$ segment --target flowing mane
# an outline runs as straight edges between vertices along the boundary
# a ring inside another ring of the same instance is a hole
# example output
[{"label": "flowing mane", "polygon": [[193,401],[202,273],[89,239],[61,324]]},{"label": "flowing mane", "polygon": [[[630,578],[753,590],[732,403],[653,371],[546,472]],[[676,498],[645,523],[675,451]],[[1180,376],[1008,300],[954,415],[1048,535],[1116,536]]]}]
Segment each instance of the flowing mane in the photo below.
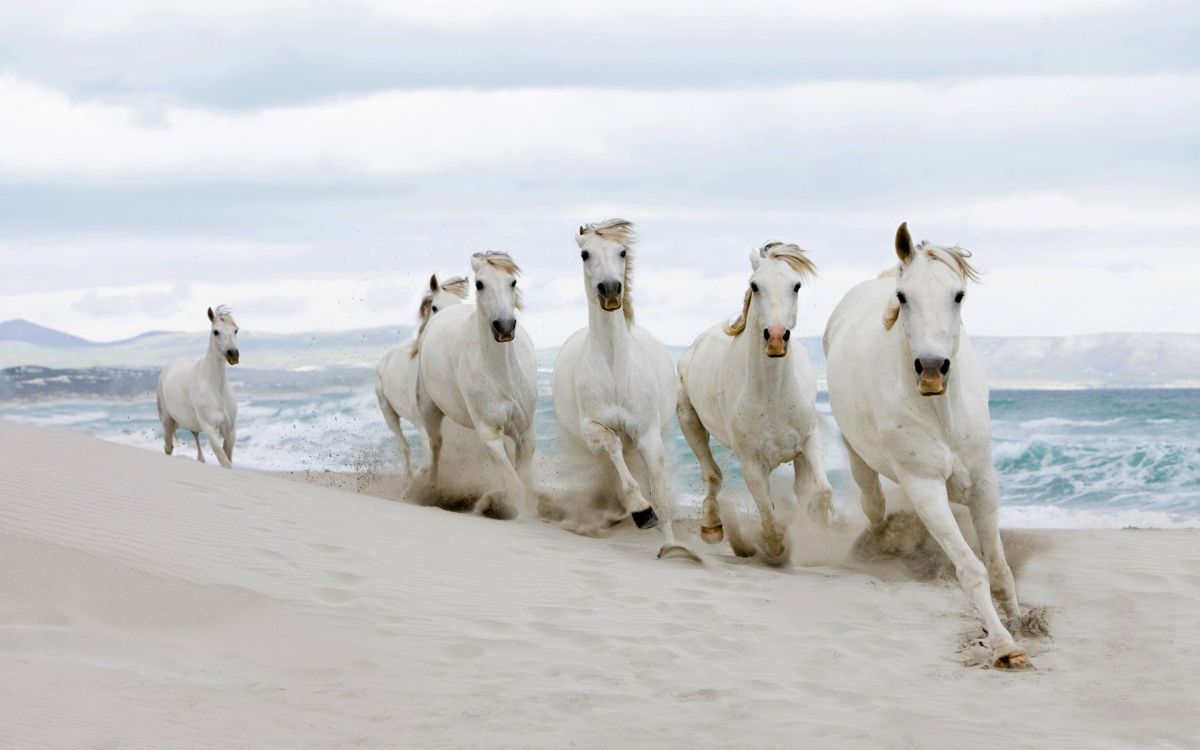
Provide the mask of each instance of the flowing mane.
[{"label": "flowing mane", "polygon": [[635,318],[632,297],[634,262],[633,246],[635,235],[633,223],[626,219],[615,218],[581,226],[579,232],[582,237],[594,236],[620,245],[627,251],[622,289],[622,309],[627,325],[632,328]]},{"label": "flowing mane", "polygon": [[928,241],[922,241],[917,246],[916,251],[925,253],[928,258],[943,263],[957,273],[963,281],[970,281],[979,282],[980,274],[969,261],[973,254],[968,250],[957,246],[938,246],[930,245]]},{"label": "flowing mane", "polygon": [[[767,243],[758,250],[759,257],[766,259],[777,260],[784,262],[794,271],[807,280],[816,274],[816,266],[808,257],[803,249],[792,243],[773,241]],[[748,287],[744,295],[742,311],[738,317],[733,321],[724,325],[724,331],[727,335],[736,337],[744,331],[747,324],[748,313],[752,297],[752,290]]]}]

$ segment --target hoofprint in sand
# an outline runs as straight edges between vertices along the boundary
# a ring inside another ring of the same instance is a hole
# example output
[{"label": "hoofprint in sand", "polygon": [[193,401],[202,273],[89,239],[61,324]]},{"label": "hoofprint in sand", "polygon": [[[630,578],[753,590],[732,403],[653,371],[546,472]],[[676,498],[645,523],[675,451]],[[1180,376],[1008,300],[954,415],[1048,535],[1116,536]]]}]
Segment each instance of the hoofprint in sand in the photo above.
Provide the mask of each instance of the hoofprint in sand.
[{"label": "hoofprint in sand", "polygon": [[[900,563],[867,565],[847,554],[854,538],[800,529],[792,568],[770,569],[700,545],[705,564],[653,559],[659,535],[622,529],[608,538],[582,538],[529,518],[510,523],[404,504],[243,470],[231,471],[70,434],[0,422],[0,736],[5,747],[373,747],[604,748],[813,746],[964,747],[1184,747],[1200,735],[1194,700],[1200,653],[1200,538],[1195,531],[1070,531],[1009,533],[1004,540],[1027,607],[1045,606],[1052,637],[1024,638],[1038,669],[1018,674],[989,669],[976,619],[959,587],[948,577],[923,578],[921,550]],[[370,478],[349,478],[349,485],[378,490]]]}]

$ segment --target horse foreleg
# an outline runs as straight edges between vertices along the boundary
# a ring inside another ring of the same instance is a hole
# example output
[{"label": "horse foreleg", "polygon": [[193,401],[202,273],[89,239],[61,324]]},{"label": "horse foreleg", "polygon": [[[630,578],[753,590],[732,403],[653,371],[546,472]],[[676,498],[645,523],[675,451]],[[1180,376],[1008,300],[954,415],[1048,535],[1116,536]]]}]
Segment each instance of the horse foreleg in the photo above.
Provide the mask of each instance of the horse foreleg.
[{"label": "horse foreleg", "polygon": [[865,514],[873,527],[878,528],[883,524],[886,514],[886,500],[882,490],[878,474],[865,462],[848,442],[843,441],[848,453],[851,472],[855,482],[860,491],[860,503]]},{"label": "horse foreleg", "polygon": [[621,484],[621,501],[626,510],[630,514],[638,528],[651,528],[658,523],[658,519],[653,509],[644,497],[636,480],[625,462],[621,438],[609,428],[597,422],[589,421],[582,427],[586,444],[593,454],[607,456],[618,473]]},{"label": "horse foreleg", "polygon": [[993,656],[993,667],[1024,669],[1031,664],[1026,652],[1017,646],[1011,635],[1001,622],[992,600],[985,568],[965,540],[950,509],[944,480],[934,480],[901,475],[901,485],[930,533],[954,564],[960,584],[973,602],[984,622]]},{"label": "horse foreleg", "polygon": [[201,463],[205,463],[205,459],[202,450],[200,437],[200,433],[195,431],[191,431],[196,445],[197,455],[197,460]]},{"label": "horse foreleg", "polygon": [[999,533],[998,522],[998,492],[994,472],[989,477],[975,486],[969,505],[974,525],[987,570],[992,594],[1005,610],[1010,624],[1016,627],[1021,617],[1012,573],[1006,559]]},{"label": "horse foreleg", "polygon": [[[213,425],[209,424],[201,425],[203,434],[207,437],[211,449],[216,456],[220,464],[224,468],[231,468],[232,466],[230,459],[226,454],[222,445],[218,442],[219,432]],[[199,439],[197,445],[199,446]]]},{"label": "horse foreleg", "polygon": [[[503,432],[496,426],[476,424],[476,433],[485,447],[493,463],[504,476],[508,507],[495,508],[502,517],[516,517],[524,503],[524,483],[509,457]],[[478,514],[486,512],[492,504],[481,498],[473,511]]]},{"label": "horse foreleg", "polygon": [[233,451],[236,438],[236,428],[231,425],[226,431],[223,437],[223,449],[231,464],[232,462]]},{"label": "horse foreleg", "polygon": [[787,561],[787,551],[783,529],[778,523],[774,513],[774,507],[769,488],[769,470],[765,465],[751,457],[739,456],[745,481],[756,504],[761,518],[764,546],[763,552],[767,562],[778,566]]},{"label": "horse foreleg", "polygon": [[673,531],[673,514],[672,499],[668,485],[663,441],[660,432],[652,429],[638,441],[637,448],[646,467],[650,484],[650,500],[654,511],[660,519],[659,526],[663,536],[663,543],[658,553],[658,558],[673,557],[684,557],[699,562],[699,558],[684,546],[676,543]]},{"label": "horse foreleg", "polygon": [[836,519],[832,503],[833,491],[826,474],[823,461],[823,449],[818,427],[803,440],[802,454],[794,459],[793,464],[795,476],[793,489],[797,499],[804,495],[809,497],[807,509],[809,516],[823,527],[827,527]]},{"label": "horse foreleg", "polygon": [[723,482],[723,475],[712,454],[709,434],[685,392],[681,387],[677,407],[677,415],[682,432],[688,444],[700,463],[706,494],[703,503],[700,533],[703,541],[710,544],[720,543],[724,536],[718,498]]},{"label": "horse foreleg", "polygon": [[536,499],[534,485],[533,460],[536,449],[536,436],[532,426],[527,430],[516,437],[514,441],[516,452],[516,469],[525,494],[524,502],[526,512],[534,512],[536,508]]}]

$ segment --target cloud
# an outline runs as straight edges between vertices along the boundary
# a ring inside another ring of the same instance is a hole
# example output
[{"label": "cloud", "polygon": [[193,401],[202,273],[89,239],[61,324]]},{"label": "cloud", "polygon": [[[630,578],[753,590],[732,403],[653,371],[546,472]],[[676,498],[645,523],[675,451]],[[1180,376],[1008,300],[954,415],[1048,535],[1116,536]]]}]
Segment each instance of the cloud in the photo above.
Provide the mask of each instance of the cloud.
[{"label": "cloud", "polygon": [[0,77],[0,109],[23,114],[0,121],[0,171],[7,182],[234,180],[298,183],[381,180],[470,173],[519,175],[534,183],[623,179],[634,172],[645,174],[652,185],[683,181],[702,188],[724,176],[759,175],[759,181],[738,186],[753,197],[787,179],[804,181],[807,171],[823,176],[832,160],[866,177],[908,178],[915,183],[950,172],[947,164],[928,162],[930,152],[955,161],[958,168],[996,170],[998,158],[1008,157],[1010,168],[1030,168],[1036,164],[1086,171],[1102,158],[1110,169],[1122,159],[1114,149],[1113,123],[1123,122],[1118,140],[1124,149],[1196,147],[1197,135],[1187,124],[1200,118],[1200,74],[980,79],[953,83],[833,82],[756,89],[644,91],[612,89],[417,90],[344,97],[320,103],[239,112],[168,105],[149,112],[135,105],[72,98],[59,91],[9,75]]}]

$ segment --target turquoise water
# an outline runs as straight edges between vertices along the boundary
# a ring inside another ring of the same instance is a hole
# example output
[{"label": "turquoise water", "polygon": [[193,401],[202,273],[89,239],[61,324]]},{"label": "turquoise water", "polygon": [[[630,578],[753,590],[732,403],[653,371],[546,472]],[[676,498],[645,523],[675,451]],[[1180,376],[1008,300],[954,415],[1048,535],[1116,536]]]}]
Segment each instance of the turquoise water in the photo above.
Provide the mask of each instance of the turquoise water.
[{"label": "turquoise water", "polygon": [[[1042,526],[1200,526],[1200,390],[1125,390],[1121,391],[996,391],[991,395],[995,457],[1007,525]],[[367,372],[362,387],[327,387],[316,381],[307,394],[260,392],[236,384],[240,406],[237,457],[239,465],[282,470],[302,469],[348,471],[398,464],[398,454],[378,411]],[[68,427],[112,441],[158,451],[162,444],[153,399],[113,401],[81,399],[0,404],[0,416],[38,424]],[[841,506],[853,511],[858,500],[825,395],[817,403],[823,417],[827,467]],[[686,501],[703,494],[697,465],[677,429],[673,428],[676,485]],[[556,433],[549,397],[549,374],[543,371],[538,416],[538,450],[552,455]],[[730,483],[742,483],[734,459],[718,445],[714,452]],[[189,436],[178,454],[191,455]]]}]

